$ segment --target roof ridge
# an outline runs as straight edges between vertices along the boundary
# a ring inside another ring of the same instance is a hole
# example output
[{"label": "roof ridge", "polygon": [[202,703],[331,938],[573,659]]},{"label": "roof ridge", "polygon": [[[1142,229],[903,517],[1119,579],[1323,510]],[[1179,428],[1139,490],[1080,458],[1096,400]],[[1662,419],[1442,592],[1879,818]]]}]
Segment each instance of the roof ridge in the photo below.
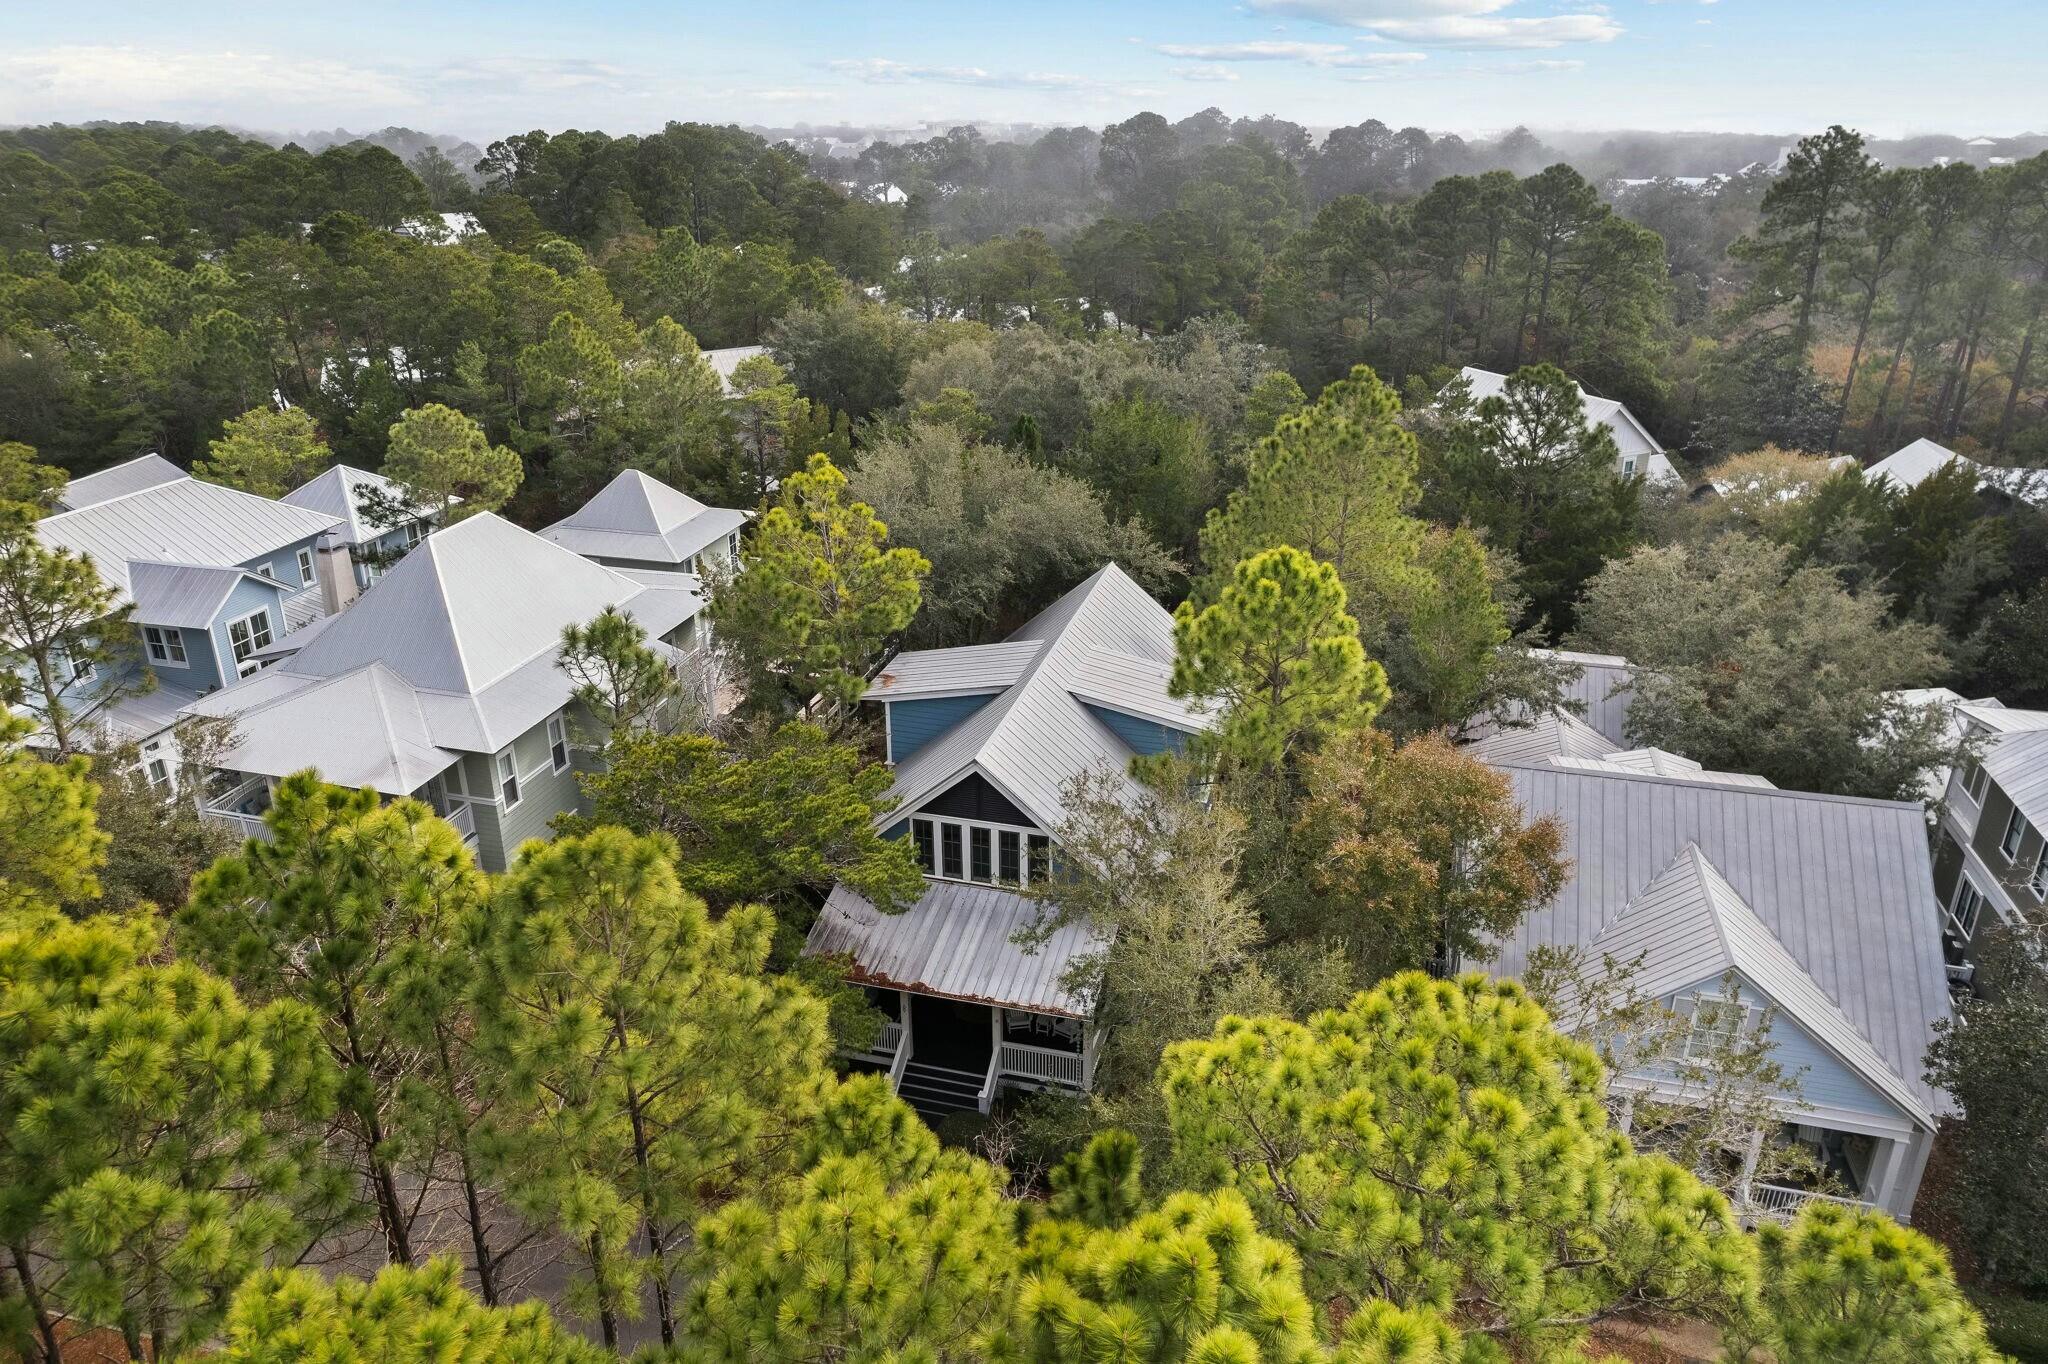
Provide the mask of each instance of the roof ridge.
[{"label": "roof ridge", "polygon": [[[1605,779],[1655,782],[1668,785],[1748,793],[1761,797],[1782,797],[1847,805],[1905,810],[1922,813],[1925,807],[1919,802],[1853,796],[1834,793],[1805,791],[1774,786],[1758,786],[1748,783],[1679,778],[1629,769],[1594,769],[1580,766],[1562,767],[1549,762],[1504,761],[1488,765],[1506,769],[1521,769]],[[1702,766],[1701,771],[1720,773],[1722,769],[1708,769]]]}]

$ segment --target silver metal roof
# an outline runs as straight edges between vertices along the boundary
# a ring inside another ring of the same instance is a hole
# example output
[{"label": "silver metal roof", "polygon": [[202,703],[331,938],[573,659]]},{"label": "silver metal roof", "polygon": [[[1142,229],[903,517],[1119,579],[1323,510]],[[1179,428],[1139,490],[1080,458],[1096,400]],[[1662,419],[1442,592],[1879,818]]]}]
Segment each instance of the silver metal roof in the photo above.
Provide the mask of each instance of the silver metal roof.
[{"label": "silver metal roof", "polygon": [[1564,689],[1565,699],[1582,704],[1585,721],[1619,748],[1628,744],[1625,727],[1635,670],[1634,665],[1621,656],[1565,650],[1533,650],[1537,655],[1577,665],[1580,675]]},{"label": "silver metal roof", "polygon": [[1559,755],[1547,759],[1552,765],[1599,771],[1621,772],[1660,776],[1672,779],[1772,788],[1776,785],[1760,775],[1704,769],[1702,764],[1673,752],[1653,747],[1614,752],[1600,757],[1589,758]]},{"label": "silver metal roof", "polygon": [[335,517],[183,476],[40,520],[37,531],[45,543],[89,556],[104,580],[126,600],[129,596],[129,564],[136,561],[231,566],[253,561],[336,527]]},{"label": "silver metal roof", "polygon": [[352,789],[367,786],[392,795],[410,794],[456,761],[460,752],[437,745],[415,690],[383,665],[374,663],[342,676],[315,681],[234,712],[233,745],[221,761],[236,771],[280,777],[311,767],[326,780]]},{"label": "silver metal roof", "polygon": [[[1643,475],[1655,479],[1676,479],[1676,472],[1661,444],[1619,400],[1596,397],[1575,383],[1581,397],[1583,418],[1588,425],[1606,425],[1615,436],[1624,456],[1633,450],[1644,456]],[[1476,401],[1502,395],[1509,375],[1466,365],[1461,371],[1461,377],[1467,381],[1472,398]]]},{"label": "silver metal roof", "polygon": [[[1164,695],[1163,680],[1174,658],[1173,617],[1115,565],[1110,563],[1066,594],[1012,635],[1010,643],[1039,642],[1044,646],[999,696],[897,766],[892,790],[897,812],[877,818],[890,823],[972,771],[979,772],[1044,829],[1055,832],[1065,821],[1063,793],[1068,782],[1092,770],[1125,774],[1133,752],[1087,709],[1090,699],[1141,715],[1175,717],[1167,722],[1195,731],[1210,722],[1192,707]],[[1103,653],[1129,659],[1119,672],[1103,662]]]},{"label": "silver metal roof", "polygon": [[836,886],[807,938],[806,956],[844,955],[853,959],[849,978],[862,984],[1071,1017],[1087,1017],[1091,1001],[1069,993],[1062,982],[1075,960],[1104,951],[1108,938],[1078,922],[1061,927],[1037,952],[1027,952],[1012,939],[1037,921],[1038,905],[1024,895],[991,887],[933,881],[915,905],[899,914],[884,914],[845,886]]},{"label": "silver metal roof", "polygon": [[760,345],[751,345],[714,349],[701,352],[703,359],[718,375],[726,391],[731,393],[733,376],[739,364],[753,357],[767,354],[767,347]]},{"label": "silver metal roof", "polygon": [[367,517],[362,513],[360,499],[364,491],[377,490],[402,505],[406,496],[402,487],[382,474],[345,465],[337,465],[282,496],[280,500],[288,504],[333,516],[343,527],[342,534],[348,544],[359,545],[376,539],[403,523],[387,523]]},{"label": "silver metal roof", "polygon": [[2038,828],[2048,830],[2048,729],[2011,730],[1995,735],[1985,742],[1981,762],[1987,773],[2027,819]]},{"label": "silver metal roof", "polygon": [[1556,815],[1565,826],[1573,874],[1552,903],[1528,915],[1504,944],[1493,970],[1518,975],[1536,944],[1589,947],[1688,845],[1696,845],[1741,900],[1929,1110],[1939,1107],[1938,1097],[1920,1076],[1933,1022],[1949,1016],[1949,1001],[1923,809],[1918,805],[1541,765],[1503,767],[1528,818]]},{"label": "silver metal roof", "polygon": [[589,558],[626,559],[653,563],[683,564],[745,523],[749,514],[741,510],[709,507],[641,471],[625,469],[576,512],[541,531],[542,537]]},{"label": "silver metal roof", "polygon": [[151,453],[107,469],[69,481],[57,502],[62,510],[77,510],[145,489],[186,478],[186,472],[158,454]]},{"label": "silver metal roof", "polygon": [[129,564],[130,591],[137,623],[199,629],[208,627],[237,585],[245,578],[265,585],[293,590],[281,583],[250,570],[234,567],[135,561]]},{"label": "silver metal roof", "polygon": [[1499,724],[1488,720],[1479,724],[1465,747],[1474,758],[1495,765],[1547,762],[1554,758],[1595,759],[1621,751],[1619,744],[1569,712],[1549,712],[1524,725]]},{"label": "silver metal roof", "polygon": [[1044,648],[1044,641],[1033,639],[972,646],[902,652],[893,657],[869,687],[863,699],[884,702],[914,698],[984,694],[1002,691],[1012,685]]},{"label": "silver metal roof", "polygon": [[1925,1085],[1911,1085],[1880,1055],[1864,1035],[1791,954],[1693,842],[1688,842],[1669,866],[1625,906],[1618,917],[1592,941],[1591,950],[1622,962],[1642,958],[1641,974],[1634,983],[1645,995],[1662,998],[1735,970],[1849,1067],[1927,1130],[1936,1122]]}]

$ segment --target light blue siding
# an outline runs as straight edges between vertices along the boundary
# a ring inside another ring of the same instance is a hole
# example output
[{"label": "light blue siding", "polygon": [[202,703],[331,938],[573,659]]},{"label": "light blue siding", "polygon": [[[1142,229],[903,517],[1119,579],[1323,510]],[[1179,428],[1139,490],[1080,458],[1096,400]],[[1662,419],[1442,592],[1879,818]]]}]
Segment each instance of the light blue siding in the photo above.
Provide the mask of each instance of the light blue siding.
[{"label": "light blue siding", "polygon": [[1128,747],[1140,756],[1150,756],[1169,751],[1181,751],[1189,736],[1185,732],[1149,719],[1145,719],[1105,707],[1084,703],[1091,714],[1107,726]]},{"label": "light blue siding", "polygon": [[[285,629],[283,607],[284,593],[276,587],[245,577],[239,582],[215,617],[208,632],[213,656],[217,661],[218,685],[230,685],[237,679],[227,625],[259,609],[267,610],[273,641],[282,636]],[[188,642],[196,632],[186,631]]]},{"label": "light blue siding", "polygon": [[310,584],[301,579],[297,557],[298,551],[304,549],[316,555],[316,565],[318,535],[287,544],[247,562],[244,566],[259,572],[268,571],[289,589],[295,591]]},{"label": "light blue siding", "polygon": [[890,762],[901,762],[922,747],[954,727],[983,707],[999,692],[976,695],[910,700],[890,703],[886,706],[890,739]]},{"label": "light blue siding", "polygon": [[[1800,1097],[1808,1104],[1883,1117],[1905,1117],[1898,1107],[1831,1053],[1780,1007],[1772,1018],[1770,1034],[1774,1044],[1775,1059],[1788,1075],[1797,1076]],[[1724,991],[1718,976],[1675,993],[1664,1001],[1669,1008],[1698,994],[1719,995]],[[1767,997],[1750,981],[1738,976],[1743,1000],[1761,1008]]]}]

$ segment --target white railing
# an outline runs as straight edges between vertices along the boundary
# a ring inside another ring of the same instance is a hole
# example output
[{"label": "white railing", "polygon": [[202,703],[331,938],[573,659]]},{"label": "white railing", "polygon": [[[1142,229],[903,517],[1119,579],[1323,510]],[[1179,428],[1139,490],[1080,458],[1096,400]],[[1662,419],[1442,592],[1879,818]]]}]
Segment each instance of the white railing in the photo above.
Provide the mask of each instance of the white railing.
[{"label": "white railing", "polygon": [[201,817],[232,827],[242,838],[255,838],[269,841],[271,832],[261,813],[250,813],[245,808],[256,794],[267,789],[267,777],[253,776],[220,793],[201,800],[200,809]]},{"label": "white railing", "polygon": [[900,1049],[904,1030],[900,1021],[890,1020],[883,1027],[871,1050],[874,1054],[887,1054],[892,1055]]},{"label": "white railing", "polygon": [[911,1048],[907,1046],[899,1046],[888,1072],[890,1089],[892,1093],[899,1091],[903,1074],[911,1055]]},{"label": "white railing", "polygon": [[1875,1205],[1863,1199],[1827,1194],[1816,1191],[1768,1184],[1754,1184],[1747,1189],[1744,1202],[1750,1215],[1790,1222],[1806,1204],[1817,1202],[1831,1203],[1852,1208],[1871,1208]]},{"label": "white railing", "polygon": [[999,1081],[1002,1057],[1002,1048],[998,1047],[992,1055],[981,1086],[977,1095],[977,1108],[980,1113],[986,1115],[991,1111],[994,1097]]},{"label": "white railing", "polygon": [[455,800],[448,803],[450,807],[441,818],[458,832],[466,844],[474,845],[477,840],[476,818],[473,803],[467,800]]},{"label": "white railing", "polygon": [[1086,1062],[1083,1054],[1005,1041],[999,1046],[992,1060],[992,1067],[1002,1075],[1078,1089],[1083,1088],[1086,1074]]}]

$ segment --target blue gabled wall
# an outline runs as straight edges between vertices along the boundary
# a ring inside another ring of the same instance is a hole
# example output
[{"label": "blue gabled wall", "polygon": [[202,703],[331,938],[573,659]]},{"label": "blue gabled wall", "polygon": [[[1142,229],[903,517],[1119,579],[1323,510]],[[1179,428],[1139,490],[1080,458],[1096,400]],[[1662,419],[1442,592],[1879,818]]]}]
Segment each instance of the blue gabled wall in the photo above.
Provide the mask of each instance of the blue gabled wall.
[{"label": "blue gabled wall", "polygon": [[1150,756],[1169,751],[1181,751],[1190,736],[1185,732],[1160,723],[1094,704],[1084,702],[1090,713],[1112,730],[1123,743],[1139,756]]},{"label": "blue gabled wall", "polygon": [[[1779,1005],[1772,1018],[1770,1032],[1776,1061],[1789,1075],[1796,1076],[1801,1099],[1812,1105],[1889,1118],[1905,1118],[1906,1114],[1814,1038]],[[1666,996],[1664,1005],[1671,1008],[1699,993],[1714,995],[1722,993],[1722,979],[1717,976]],[[1762,1008],[1769,997],[1745,977],[1738,976],[1743,1001]]]},{"label": "blue gabled wall", "polygon": [[208,632],[221,686],[232,685],[237,679],[227,624],[258,609],[267,609],[274,642],[284,633],[283,602],[285,594],[276,587],[245,577],[239,582],[215,617]]},{"label": "blue gabled wall", "polygon": [[922,747],[954,727],[986,705],[999,693],[910,700],[886,703],[890,743],[889,761],[901,762]]}]

